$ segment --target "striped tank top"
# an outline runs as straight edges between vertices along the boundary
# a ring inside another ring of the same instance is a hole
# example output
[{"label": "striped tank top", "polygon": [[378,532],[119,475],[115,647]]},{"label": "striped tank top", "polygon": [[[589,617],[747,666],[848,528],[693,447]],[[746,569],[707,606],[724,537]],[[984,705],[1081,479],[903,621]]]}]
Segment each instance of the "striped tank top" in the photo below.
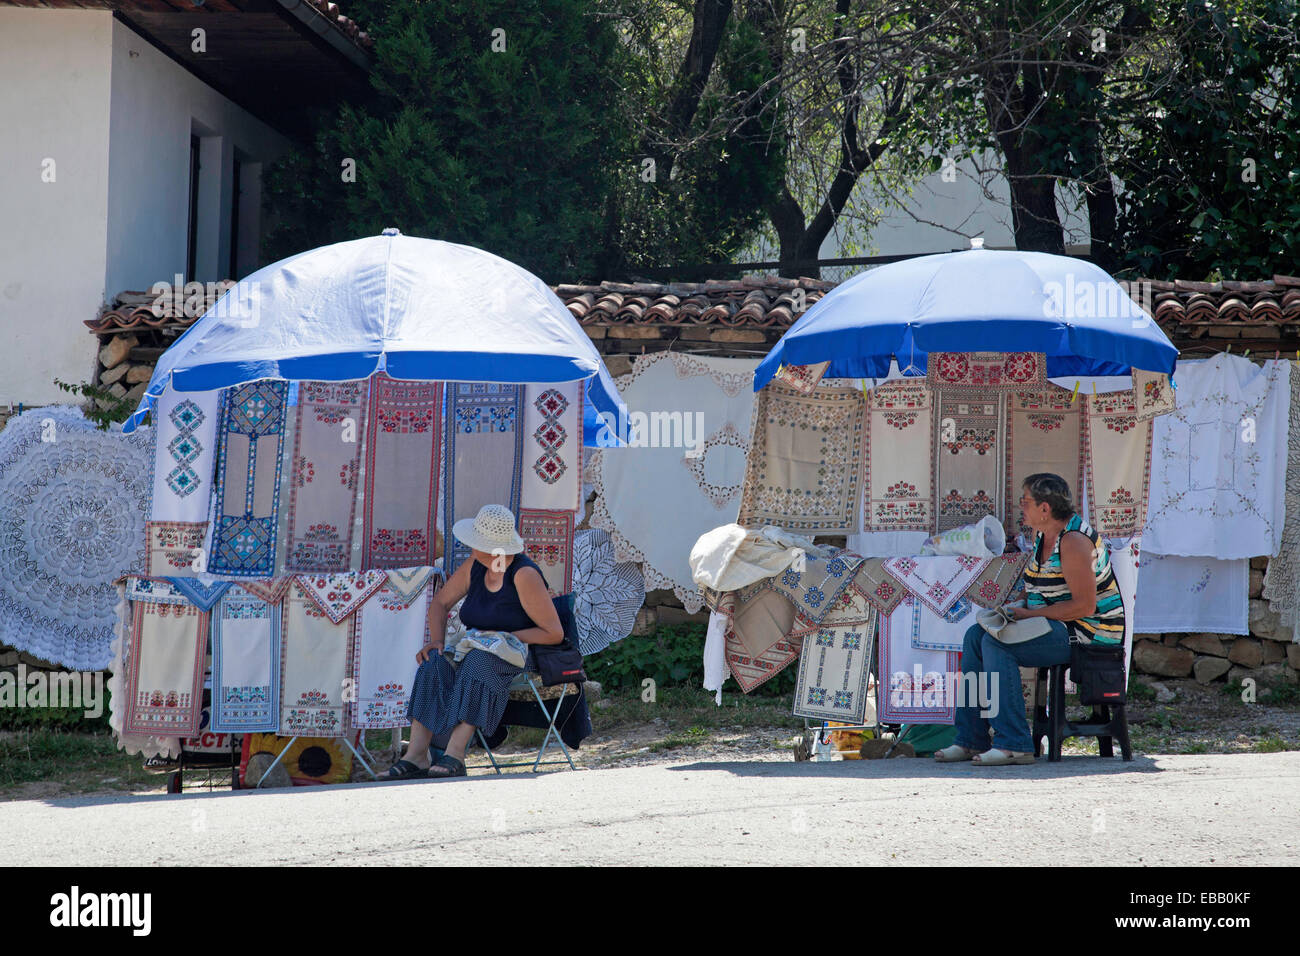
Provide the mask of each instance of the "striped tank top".
[{"label": "striped tank top", "polygon": [[1060,552],[1060,538],[1069,531],[1078,531],[1086,535],[1093,543],[1095,557],[1093,567],[1096,581],[1097,597],[1096,609],[1092,615],[1067,623],[1076,641],[1081,643],[1118,644],[1123,643],[1125,627],[1125,610],[1106,547],[1099,534],[1076,513],[1072,516],[1046,560],[1042,559],[1043,534],[1037,534],[1032,557],[1024,573],[1027,607],[1040,607],[1068,600],[1072,597],[1061,569]]}]

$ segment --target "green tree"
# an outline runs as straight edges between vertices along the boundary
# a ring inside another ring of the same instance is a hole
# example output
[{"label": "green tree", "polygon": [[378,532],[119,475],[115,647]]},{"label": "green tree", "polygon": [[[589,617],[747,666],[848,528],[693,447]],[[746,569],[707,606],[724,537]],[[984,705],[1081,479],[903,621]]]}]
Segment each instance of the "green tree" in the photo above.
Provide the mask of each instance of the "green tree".
[{"label": "green tree", "polygon": [[[728,256],[753,234],[760,222],[763,197],[779,174],[780,151],[767,148],[768,130],[761,118],[736,123],[717,136],[702,135],[726,108],[735,89],[751,84],[756,43],[753,32],[723,16],[715,42],[693,52],[697,73],[677,68],[677,81],[663,82],[655,71],[669,69],[690,35],[690,20],[655,3],[644,17],[616,9],[619,0],[362,0],[355,15],[375,38],[372,100],[346,104],[322,120],[313,142],[288,156],[268,175],[269,254],[277,258],[329,242],[376,233],[384,227],[479,246],[518,263],[550,281],[601,278],[635,267]],[[645,157],[658,159],[659,173],[648,181],[640,174]],[[635,27],[653,22],[656,42],[646,44]],[[344,160],[355,163],[355,182],[345,181]]]},{"label": "green tree", "polygon": [[[482,246],[546,277],[595,272],[603,231],[602,200],[610,191],[623,135],[618,104],[623,81],[618,37],[607,21],[589,16],[585,0],[414,2],[369,3],[369,31],[375,38],[372,100],[345,104],[323,124],[313,143],[289,155],[270,175],[266,201],[274,222],[269,251],[275,258],[333,241],[373,234],[392,224],[407,233]],[[355,162],[355,182],[345,181],[344,161]]]},{"label": "green tree", "polygon": [[1294,0],[1229,0],[1224,4],[1192,0],[1172,5],[1185,26],[1180,41],[1163,52],[1173,65],[1166,83],[1126,116],[1117,117],[1115,174],[1122,180],[1118,224],[1124,266],[1135,274],[1200,279],[1216,274],[1235,279],[1294,272],[1300,253],[1300,69],[1299,16]]}]

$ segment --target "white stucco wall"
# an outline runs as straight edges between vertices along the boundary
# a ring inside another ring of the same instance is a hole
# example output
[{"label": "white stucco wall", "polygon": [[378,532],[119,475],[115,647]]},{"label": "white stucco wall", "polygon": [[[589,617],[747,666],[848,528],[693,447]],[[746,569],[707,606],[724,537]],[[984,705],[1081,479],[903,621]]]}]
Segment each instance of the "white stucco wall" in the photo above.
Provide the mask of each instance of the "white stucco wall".
[{"label": "white stucco wall", "polygon": [[[955,181],[945,182],[941,172],[932,173],[915,184],[910,195],[893,195],[865,177],[858,186],[867,200],[885,212],[871,234],[870,242],[880,255],[942,252],[969,247],[967,236],[984,236],[986,248],[1015,249],[1009,186],[1001,171],[1000,155],[988,151],[976,160],[964,159],[954,165]],[[1086,210],[1074,208],[1077,191],[1058,188],[1058,211],[1064,230],[1067,251],[1085,250],[1090,240]]]},{"label": "white stucco wall", "polygon": [[[97,342],[82,323],[95,316],[108,297],[126,289],[143,289],[185,270],[188,226],[189,140],[192,127],[209,137],[202,143],[212,176],[203,189],[198,279],[211,280],[228,277],[234,156],[246,162],[240,200],[240,272],[256,268],[261,166],[287,149],[289,141],[175,63],[105,11],[0,8],[0,244],[0,405],[69,402],[52,381],[83,382],[93,377]],[[48,166],[53,159],[53,182],[43,182]]]},{"label": "white stucco wall", "polygon": [[[867,174],[855,186],[854,202],[859,208],[875,210],[880,216],[868,233],[857,223],[857,249],[842,239],[849,234],[843,222],[824,239],[818,254],[823,259],[857,256],[914,255],[945,252],[969,248],[969,237],[982,236],[989,249],[1015,249],[1009,186],[1001,171],[1000,155],[988,151],[976,162],[969,157],[954,164],[955,180],[947,183],[939,171],[914,182],[910,193],[889,191]],[[1067,253],[1084,253],[1089,247],[1089,230],[1086,209],[1075,208],[1077,191],[1057,188],[1058,210],[1064,228]],[[770,261],[779,258],[778,248],[760,241],[739,257],[739,261]],[[820,271],[823,279],[842,281],[871,266],[827,266]]]},{"label": "white stucco wall", "polygon": [[[95,340],[81,322],[95,315],[104,297],[107,220],[111,14],[99,11],[4,8],[0,11],[0,180],[0,403],[46,404],[71,400],[52,384],[55,378],[78,383],[91,377],[95,357]],[[42,162],[54,159],[54,182],[42,182]]]},{"label": "white stucco wall", "polygon": [[[142,289],[185,270],[187,248],[190,129],[204,134],[201,152],[204,168],[200,200],[200,230],[196,278],[204,281],[229,278],[229,219],[234,156],[238,153],[245,162],[268,162],[290,146],[286,139],[171,60],[120,22],[112,23],[111,131],[109,152],[108,245],[105,286],[109,295],[128,289]],[[260,188],[260,176],[244,176],[239,230],[256,229],[256,193]],[[252,242],[241,242],[241,257],[248,260]],[[258,262],[240,262],[245,275]]]}]

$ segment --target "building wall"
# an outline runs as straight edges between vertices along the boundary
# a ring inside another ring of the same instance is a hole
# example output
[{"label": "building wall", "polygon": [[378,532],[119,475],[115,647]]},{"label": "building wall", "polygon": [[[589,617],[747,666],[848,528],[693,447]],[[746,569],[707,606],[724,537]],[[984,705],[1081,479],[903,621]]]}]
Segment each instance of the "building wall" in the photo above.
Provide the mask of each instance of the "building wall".
[{"label": "building wall", "polygon": [[[818,251],[822,260],[853,256],[918,255],[968,249],[970,236],[983,236],[986,249],[1015,249],[1009,186],[1002,170],[1000,154],[987,150],[976,162],[968,157],[954,163],[955,179],[946,183],[941,172],[930,173],[913,183],[911,193],[893,192],[881,186],[869,173],[860,178],[855,188],[854,203],[880,217],[867,234],[856,236],[857,248],[849,248],[845,229],[831,230]],[[1068,254],[1086,254],[1090,247],[1090,232],[1086,209],[1078,206],[1078,189],[1057,187],[1057,201]],[[777,260],[780,250],[761,241],[739,256],[741,261]],[[861,271],[862,266],[832,266],[821,269],[821,278],[842,282]]]},{"label": "building wall", "polygon": [[144,290],[157,281],[168,281],[186,269],[189,208],[190,135],[201,135],[201,160],[196,278],[203,282],[233,277],[230,270],[230,213],[233,201],[233,163],[238,157],[244,166],[241,178],[239,271],[243,276],[261,264],[256,255],[260,201],[260,164],[274,159],[289,147],[288,140],[175,63],[119,21],[112,24],[112,124],[109,149],[108,246],[105,287],[110,296],[124,290]]},{"label": "building wall", "polygon": [[166,57],[106,11],[0,8],[0,170],[0,323],[5,346],[0,357],[0,407],[69,401],[53,381],[89,381],[96,371],[96,339],[83,326],[118,291],[145,289],[186,270],[191,130],[201,135],[205,166],[201,179],[197,278],[204,281],[230,277],[230,231],[235,159],[243,163],[239,209],[238,260],[241,277],[258,267],[261,166],[288,149],[288,140]]},{"label": "building wall", "polygon": [[[109,167],[111,15],[101,11],[22,9],[0,7],[0,170],[0,320],[0,404],[46,404],[70,399],[52,384],[55,378],[73,382],[88,380],[94,372],[96,341],[81,322],[95,316],[104,301]],[[43,163],[52,159],[52,182],[43,181]]]}]

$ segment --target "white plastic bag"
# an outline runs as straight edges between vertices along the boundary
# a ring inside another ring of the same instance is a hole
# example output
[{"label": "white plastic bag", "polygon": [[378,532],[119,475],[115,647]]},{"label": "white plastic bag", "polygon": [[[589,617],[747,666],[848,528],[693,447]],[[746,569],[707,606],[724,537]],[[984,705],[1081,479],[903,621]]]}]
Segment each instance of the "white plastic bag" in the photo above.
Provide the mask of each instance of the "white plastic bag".
[{"label": "white plastic bag", "polygon": [[927,538],[921,549],[921,555],[968,555],[978,557],[992,557],[1002,554],[1005,548],[1005,531],[996,516],[988,515],[976,523],[948,530]]}]

